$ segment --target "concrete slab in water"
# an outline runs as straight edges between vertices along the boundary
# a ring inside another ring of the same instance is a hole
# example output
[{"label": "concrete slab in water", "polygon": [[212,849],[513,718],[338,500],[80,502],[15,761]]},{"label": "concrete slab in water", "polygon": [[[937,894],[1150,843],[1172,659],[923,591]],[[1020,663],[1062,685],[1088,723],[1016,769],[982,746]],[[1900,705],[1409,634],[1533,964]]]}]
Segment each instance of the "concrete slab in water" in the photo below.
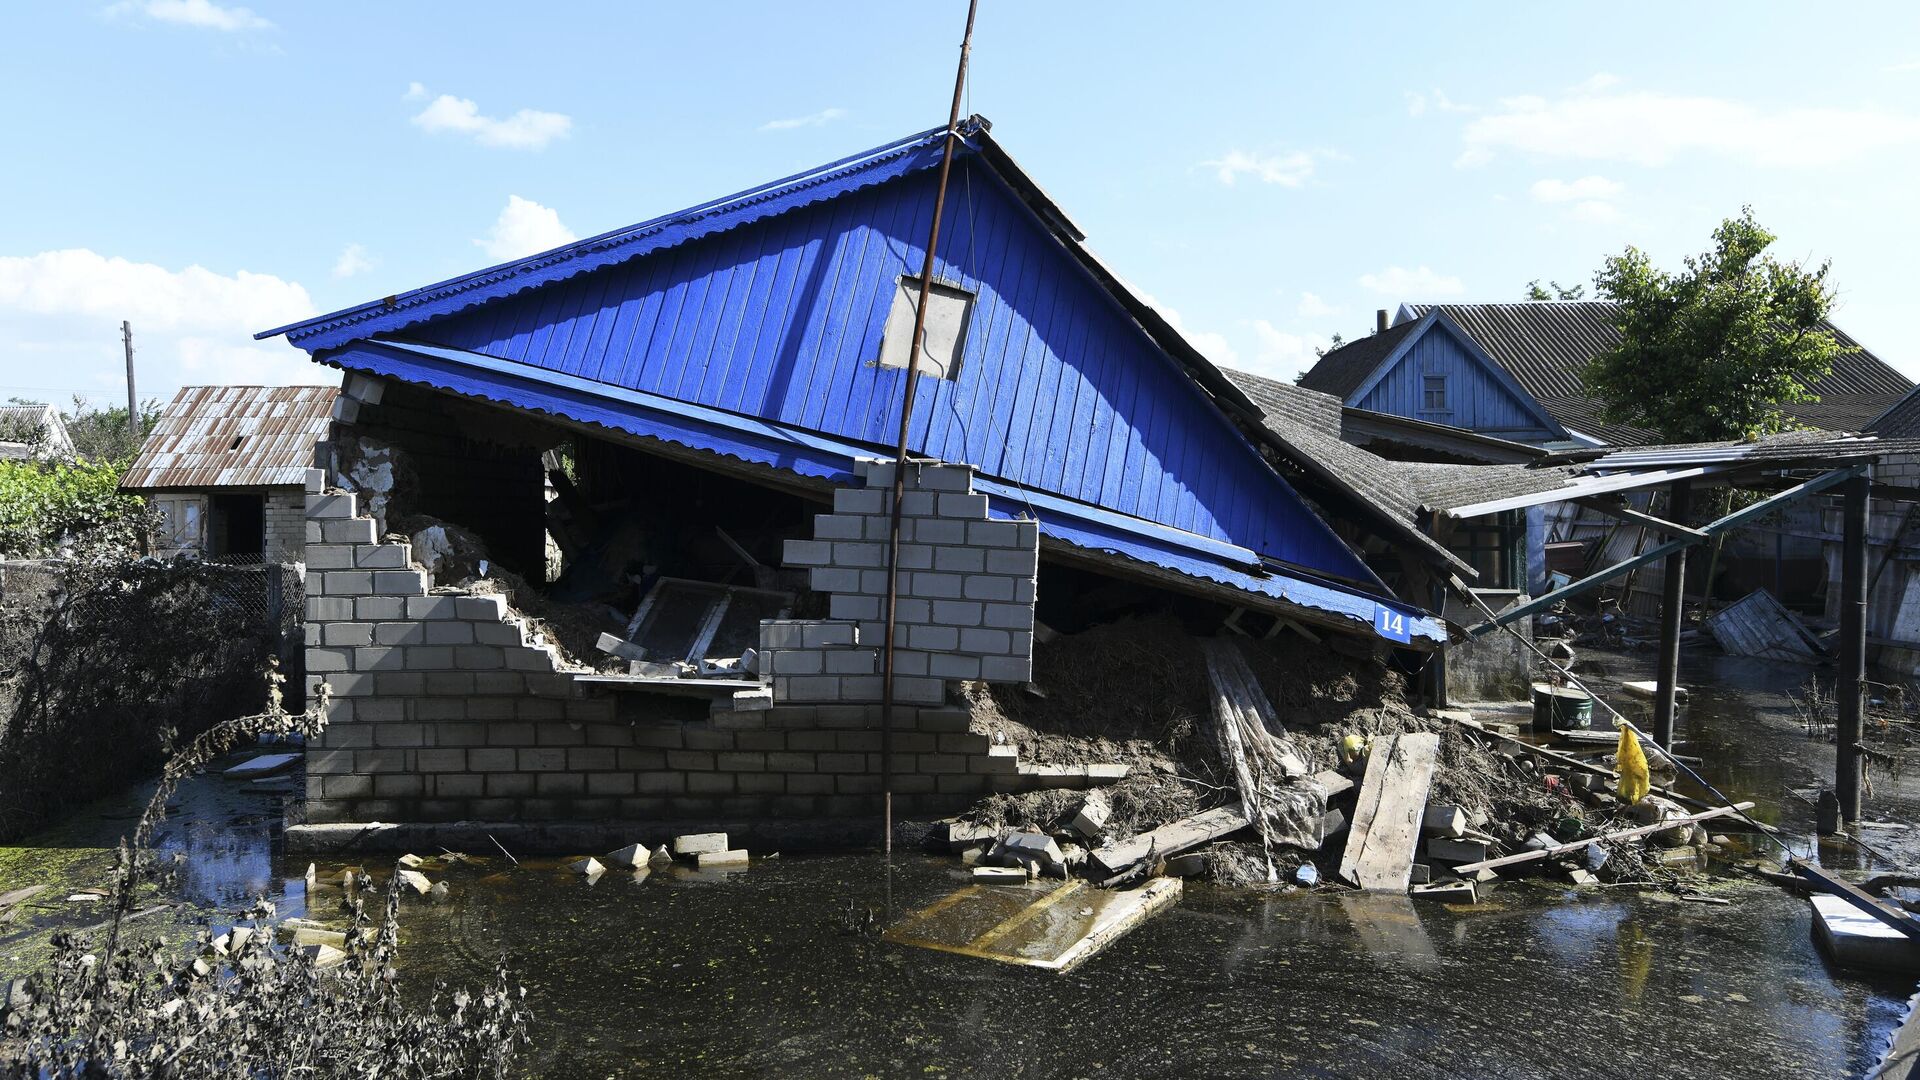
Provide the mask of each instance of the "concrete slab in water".
[{"label": "concrete slab in water", "polygon": [[1815,939],[1837,964],[1920,975],[1920,943],[1856,907],[1843,897],[1822,894],[1811,897],[1814,912],[1813,931]]},{"label": "concrete slab in water", "polygon": [[268,776],[289,770],[301,760],[302,755],[295,753],[261,755],[224,770],[223,775],[230,779],[250,779]]},{"label": "concrete slab in water", "polygon": [[1139,924],[1179,899],[1183,886],[1177,878],[1158,878],[1135,890],[1102,891],[1075,880],[1057,886],[999,887],[968,886],[893,925],[883,936],[891,942],[1060,972],[1072,970]]}]

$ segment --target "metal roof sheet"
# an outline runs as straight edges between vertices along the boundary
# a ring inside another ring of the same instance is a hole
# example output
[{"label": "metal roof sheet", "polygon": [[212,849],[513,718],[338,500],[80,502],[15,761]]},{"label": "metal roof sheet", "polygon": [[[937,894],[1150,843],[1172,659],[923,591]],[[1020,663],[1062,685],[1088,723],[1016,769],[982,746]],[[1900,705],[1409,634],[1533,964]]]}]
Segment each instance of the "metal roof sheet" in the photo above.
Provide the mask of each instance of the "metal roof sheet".
[{"label": "metal roof sheet", "polygon": [[[759,418],[417,341],[364,341],[326,355],[325,361],[349,369],[414,383],[518,409],[670,443],[836,483],[851,482],[857,459],[890,455],[888,447],[855,443]],[[1145,562],[1173,573],[1257,594],[1270,600],[1372,625],[1375,612],[1384,608],[1404,616],[1410,633],[1431,645],[1445,639],[1444,625],[1418,607],[1343,584],[1267,566],[1254,551],[1161,524],[983,477],[975,485],[1000,516],[1028,513],[1039,519],[1043,535],[1086,551],[1093,557]]]},{"label": "metal roof sheet", "polygon": [[[1606,301],[1540,302],[1402,305],[1396,326],[1417,320],[1433,310],[1443,311],[1564,425],[1615,443],[1642,443],[1653,436],[1641,429],[1600,423],[1598,403],[1582,382],[1581,371],[1593,357],[1620,339],[1613,318],[1614,303]],[[1782,411],[1800,422],[1830,430],[1859,430],[1912,389],[1914,384],[1831,322],[1825,325],[1841,345],[1858,350],[1836,359],[1830,372],[1807,388],[1820,400],[1786,406]]]},{"label": "metal roof sheet", "polygon": [[304,485],[306,470],[316,466],[316,446],[326,440],[339,388],[324,386],[192,386],[182,388],[160,417],[120,482],[122,489],[139,490]]}]

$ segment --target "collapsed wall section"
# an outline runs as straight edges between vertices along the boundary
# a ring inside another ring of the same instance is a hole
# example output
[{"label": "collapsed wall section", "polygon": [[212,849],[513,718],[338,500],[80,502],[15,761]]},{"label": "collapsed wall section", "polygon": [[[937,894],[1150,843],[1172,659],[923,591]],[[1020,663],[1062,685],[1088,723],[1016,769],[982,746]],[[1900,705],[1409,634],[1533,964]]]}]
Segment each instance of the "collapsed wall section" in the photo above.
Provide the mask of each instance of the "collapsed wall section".
[{"label": "collapsed wall section", "polygon": [[[308,678],[334,687],[330,724],[307,752],[307,821],[319,823],[388,821],[743,820],[877,813],[882,782],[879,656],[891,466],[873,462],[861,468],[867,487],[837,492],[834,513],[817,516],[813,539],[789,542],[788,562],[807,567],[815,590],[827,593],[830,619],[763,622],[761,673],[774,707],[744,707],[578,683],[534,629],[500,597],[433,588],[405,541],[381,536],[350,493],[324,491],[317,471],[306,498]],[[966,466],[912,465],[904,500],[893,753],[895,805],[904,814],[956,811],[986,791],[1089,784],[1110,778],[1092,767],[1064,771],[1019,763],[1013,749],[970,731],[966,706],[949,704],[948,679],[1026,680],[1031,672],[1037,528],[1032,521],[990,521]]]}]

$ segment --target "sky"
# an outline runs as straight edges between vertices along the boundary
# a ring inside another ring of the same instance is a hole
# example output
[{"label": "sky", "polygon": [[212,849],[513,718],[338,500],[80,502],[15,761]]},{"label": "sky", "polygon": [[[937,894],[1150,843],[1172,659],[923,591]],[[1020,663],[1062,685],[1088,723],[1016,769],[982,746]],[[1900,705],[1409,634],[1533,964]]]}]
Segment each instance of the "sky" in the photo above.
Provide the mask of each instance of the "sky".
[{"label": "sky", "polygon": [[[1908,316],[1912,254],[1920,244],[1920,4],[1612,4],[1603,20],[1587,5],[1473,4],[1436,20],[1434,6],[981,2],[967,104],[1088,234],[1090,245],[1219,363],[1287,379],[1333,336],[1368,333],[1376,310],[1407,302],[1520,300],[1530,279],[1589,284],[1604,258],[1634,244],[1667,268],[1707,246],[1711,228],[1749,203],[1785,258],[1832,265],[1837,322],[1909,377],[1920,378],[1920,331]],[[965,3],[744,5],[231,3],[226,0],[85,0],[5,7],[0,20],[0,398],[125,403],[120,321],[132,323],[140,397],[167,400],[181,384],[337,382],[282,340],[255,343],[251,334],[682,208],[945,123]]]}]

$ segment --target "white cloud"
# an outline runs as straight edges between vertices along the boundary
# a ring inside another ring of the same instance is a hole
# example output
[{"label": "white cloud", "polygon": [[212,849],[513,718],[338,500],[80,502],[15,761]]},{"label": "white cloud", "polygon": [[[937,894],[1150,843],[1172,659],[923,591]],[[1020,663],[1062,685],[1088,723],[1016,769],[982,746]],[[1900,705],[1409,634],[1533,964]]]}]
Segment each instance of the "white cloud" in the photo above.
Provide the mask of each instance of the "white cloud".
[{"label": "white cloud", "polygon": [[1280,330],[1267,320],[1255,319],[1252,324],[1257,346],[1253,361],[1241,369],[1271,378],[1289,382],[1301,372],[1311,367],[1319,359],[1316,349],[1327,347],[1327,339],[1311,335],[1299,335]]},{"label": "white cloud", "polygon": [[1191,330],[1186,327],[1179,312],[1158,302],[1154,297],[1130,286],[1126,287],[1162,316],[1175,331],[1197,350],[1217,365],[1232,367],[1237,365],[1238,355],[1225,336],[1216,332]]},{"label": "white cloud", "polygon": [[1463,113],[1476,111],[1473,106],[1455,102],[1443,91],[1436,88],[1429,92],[1409,91],[1405,93],[1406,107],[1409,115],[1415,117],[1422,116],[1430,110],[1445,113]]},{"label": "white cloud", "polygon": [[229,32],[271,29],[274,24],[243,6],[221,6],[209,0],[123,0],[106,9],[110,15],[138,14],[156,21]]},{"label": "white cloud", "polygon": [[375,267],[376,263],[367,253],[363,245],[356,243],[350,243],[345,247],[337,258],[332,271],[333,276],[337,278],[347,278],[369,271]]},{"label": "white cloud", "polygon": [[[470,136],[481,145],[517,149],[540,150],[554,140],[565,138],[570,132],[573,120],[567,115],[524,108],[503,119],[482,115],[474,101],[442,93],[411,119],[413,124],[430,133],[450,132]],[[426,88],[417,82],[409,85],[407,99],[415,100],[426,95]]]},{"label": "white cloud", "polygon": [[1914,61],[1889,65],[1882,70],[1887,73],[1901,73],[1920,72],[1920,61]]},{"label": "white cloud", "polygon": [[423,83],[416,81],[410,82],[402,100],[413,101],[425,99],[429,92]]},{"label": "white cloud", "polygon": [[556,210],[516,195],[511,196],[485,237],[473,241],[492,257],[502,260],[517,259],[569,243],[577,239],[577,235],[561,221]]},{"label": "white cloud", "polygon": [[1319,296],[1312,292],[1301,292],[1295,313],[1302,318],[1316,318],[1332,316],[1340,313],[1340,309],[1327,303]]},{"label": "white cloud", "polygon": [[1365,273],[1358,278],[1358,284],[1367,290],[1416,302],[1430,299],[1462,295],[1466,291],[1463,282],[1457,277],[1440,274],[1423,264],[1411,270],[1395,265],[1377,273]]},{"label": "white cloud", "polygon": [[1591,94],[1598,93],[1619,84],[1621,80],[1618,76],[1605,72],[1599,72],[1569,88],[1573,94]]},{"label": "white cloud", "polygon": [[1234,149],[1219,158],[1200,162],[1201,167],[1212,169],[1220,183],[1231,186],[1243,175],[1250,176],[1262,183],[1292,188],[1302,187],[1312,176],[1319,161],[1337,158],[1338,154],[1325,150],[1298,151],[1282,154],[1264,154]]},{"label": "white cloud", "polygon": [[845,117],[849,114],[845,108],[830,107],[811,114],[797,117],[771,120],[760,126],[762,131],[779,131],[822,126]]},{"label": "white cloud", "polygon": [[252,333],[314,315],[314,306],[304,286],[272,275],[242,271],[224,275],[196,265],[178,270],[106,256],[84,249],[66,249],[25,256],[0,256],[0,355],[32,358],[32,368],[8,377],[35,386],[33,390],[0,389],[0,393],[40,397],[64,404],[71,391],[80,391],[102,405],[124,400],[124,364],[119,333],[121,319],[132,323],[136,353],[136,381],[140,397],[169,400],[179,386],[198,383],[315,384],[337,381],[337,375],[317,366],[282,342],[253,342]]},{"label": "white cloud", "polygon": [[1540,157],[1629,162],[1645,166],[1659,166],[1688,154],[1717,155],[1760,166],[1821,166],[1854,160],[1885,147],[1920,141],[1920,117],[1870,108],[1795,108],[1771,110],[1729,99],[1644,92],[1609,93],[1587,82],[1560,99],[1529,96],[1504,99],[1496,111],[1476,117],[1462,130],[1465,148],[1455,163],[1464,166],[1483,165],[1502,151],[1515,151]]}]

